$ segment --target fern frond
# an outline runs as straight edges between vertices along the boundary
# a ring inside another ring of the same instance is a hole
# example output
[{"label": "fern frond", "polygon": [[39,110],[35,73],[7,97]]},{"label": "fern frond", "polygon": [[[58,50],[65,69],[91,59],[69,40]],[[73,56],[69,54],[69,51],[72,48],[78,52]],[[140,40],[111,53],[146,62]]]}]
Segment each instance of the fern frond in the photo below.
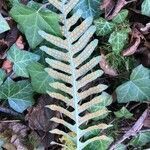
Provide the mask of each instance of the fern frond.
[{"label": "fern frond", "polygon": [[[79,10],[68,19],[68,15],[74,7],[78,2],[80,0],[48,0],[54,6],[61,12],[60,16],[62,24],[63,24],[61,28],[64,39],[59,38],[49,34],[43,31],[39,31],[39,34],[45,39],[59,48],[65,50],[65,52],[55,49],[42,46],[41,49],[54,58],[47,58],[46,61],[50,67],[45,69],[49,74],[52,77],[58,81],[50,84],[50,86],[61,91],[60,93],[48,92],[50,96],[59,100],[63,102],[67,105],[73,108],[72,111],[64,109],[62,106],[52,105],[46,106],[52,110],[58,111],[73,120],[76,124],[72,124],[62,119],[54,117],[50,120],[68,127],[71,132],[75,133],[75,137],[73,137],[67,133],[58,129],[50,131],[52,133],[66,136],[70,139],[76,144],[77,150],[81,150],[90,143],[97,140],[106,140],[110,139],[107,136],[103,135],[90,139],[84,142],[82,141],[82,137],[93,130],[101,129],[105,129],[111,126],[103,123],[96,125],[83,129],[82,130],[80,126],[92,119],[107,114],[109,111],[104,107],[96,112],[90,113],[83,113],[93,106],[100,104],[104,104],[105,95],[101,94],[107,87],[107,86],[103,84],[99,84],[84,90],[80,90],[85,86],[98,78],[103,74],[102,70],[91,71],[100,61],[100,56],[95,57],[91,59],[91,55],[98,44],[98,40],[91,41],[91,38],[95,32],[96,28],[92,24],[93,19],[90,17],[86,19],[78,26],[72,31],[72,27],[77,23],[83,13]],[[84,99],[94,94],[98,95],[94,97],[89,101],[84,103]],[[68,95],[68,97],[63,95],[62,92]]]}]

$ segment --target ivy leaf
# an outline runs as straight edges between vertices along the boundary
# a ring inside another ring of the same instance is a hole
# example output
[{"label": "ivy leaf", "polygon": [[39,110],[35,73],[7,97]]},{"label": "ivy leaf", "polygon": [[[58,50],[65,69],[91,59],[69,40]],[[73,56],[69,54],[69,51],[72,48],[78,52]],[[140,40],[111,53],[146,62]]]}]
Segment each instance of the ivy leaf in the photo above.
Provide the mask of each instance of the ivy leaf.
[{"label": "ivy leaf", "polygon": [[138,66],[138,67],[133,70],[131,75],[130,77],[130,81],[127,82],[123,84],[116,89],[117,97],[118,102],[120,103],[124,103],[132,101],[139,101],[150,100],[150,69],[146,68],[141,65]]},{"label": "ivy leaf", "polygon": [[39,30],[43,30],[47,32],[57,36],[61,36],[61,31],[60,33],[59,25],[58,21],[59,21],[57,14],[56,14],[52,12],[46,12],[41,10],[39,11],[33,8],[30,8],[26,6],[19,4],[15,4],[17,5],[14,5],[10,12],[11,15],[16,22],[20,25],[24,32],[28,42],[31,48],[33,48],[33,49],[43,41],[43,39],[38,33]]},{"label": "ivy leaf", "polygon": [[125,145],[123,144],[118,144],[115,148],[115,150],[126,150],[127,149]]},{"label": "ivy leaf", "polygon": [[128,10],[124,9],[120,11],[117,16],[114,17],[112,21],[115,23],[120,24],[118,23],[123,23],[126,19],[128,15],[129,11],[128,13]]},{"label": "ivy leaf", "polygon": [[15,82],[9,78],[4,82],[4,84],[0,86],[0,99],[7,100],[8,100],[10,107],[11,107],[16,111],[21,113],[30,106],[32,106],[34,102],[33,99],[33,91],[31,85],[27,80],[16,82]]},{"label": "ivy leaf", "polygon": [[4,32],[9,30],[10,28],[8,24],[1,14],[0,15],[0,34]]},{"label": "ivy leaf", "polygon": [[45,67],[38,63],[34,63],[30,64],[27,68],[29,72],[31,79],[31,83],[33,87],[34,90],[39,93],[47,93],[47,91],[51,91],[49,84],[54,81],[53,78],[50,77],[47,72],[44,71]]},{"label": "ivy leaf", "polygon": [[143,15],[145,15],[149,17],[150,17],[150,0],[144,0],[141,7],[143,9],[141,11]]},{"label": "ivy leaf", "polygon": [[[102,109],[106,109],[107,110],[106,106],[109,106],[112,102],[112,97],[108,94],[104,92],[101,94],[101,96],[100,103],[95,105],[89,108],[91,109],[87,109],[90,111],[88,112],[95,112]],[[93,119],[96,120],[97,120],[105,118],[108,114],[107,112],[105,115],[95,118]]]},{"label": "ivy leaf", "polygon": [[115,27],[115,24],[111,22],[109,22],[103,18],[100,18],[94,21],[96,28],[96,34],[99,36],[104,36],[111,33]]},{"label": "ivy leaf", "polygon": [[112,142],[113,142],[113,139],[107,141],[105,140],[97,141],[93,142],[85,147],[83,150],[107,150]]},{"label": "ivy leaf", "polygon": [[141,132],[135,137],[130,141],[130,145],[134,146],[135,147],[139,147],[143,146],[148,143],[150,143],[150,132],[146,131],[145,132]]},{"label": "ivy leaf", "polygon": [[114,113],[117,118],[124,118],[128,119],[132,117],[133,115],[133,114],[129,112],[126,108],[127,107],[122,107],[119,111],[115,112]]},{"label": "ivy leaf", "polygon": [[0,69],[0,86],[2,84],[6,76],[6,74],[4,70]]},{"label": "ivy leaf", "polygon": [[100,7],[101,0],[80,0],[79,2],[74,9],[76,11],[79,9],[83,11],[82,17],[85,18],[86,18],[90,16],[95,18],[99,16],[101,14]]},{"label": "ivy leaf", "polygon": [[29,77],[28,72],[26,68],[30,63],[34,62],[39,60],[40,58],[39,56],[30,52],[24,51],[25,50],[21,50],[15,45],[13,45],[10,49],[7,54],[7,59],[12,62],[14,63],[13,66],[13,70],[16,74],[16,75],[24,77]]},{"label": "ivy leaf", "polygon": [[119,31],[115,31],[110,35],[109,40],[110,45],[111,43],[112,49],[116,54],[119,54],[121,52],[128,41],[128,31],[125,31],[121,30]]}]

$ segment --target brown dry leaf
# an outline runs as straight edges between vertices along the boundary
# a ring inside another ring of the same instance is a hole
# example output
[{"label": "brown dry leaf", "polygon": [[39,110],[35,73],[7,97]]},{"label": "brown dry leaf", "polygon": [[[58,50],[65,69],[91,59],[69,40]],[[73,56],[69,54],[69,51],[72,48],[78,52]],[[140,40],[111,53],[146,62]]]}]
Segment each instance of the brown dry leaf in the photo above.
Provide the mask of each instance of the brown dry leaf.
[{"label": "brown dry leaf", "polygon": [[17,47],[20,49],[24,49],[24,45],[23,38],[22,36],[19,36],[16,42]]},{"label": "brown dry leaf", "polygon": [[2,68],[8,73],[10,73],[12,70],[12,64],[9,60],[5,60],[3,63]]},{"label": "brown dry leaf", "polygon": [[9,143],[5,143],[2,147],[6,150],[17,150],[15,146],[13,144]]},{"label": "brown dry leaf", "polygon": [[132,0],[128,1],[124,0],[118,0],[114,9],[111,15],[108,16],[107,19],[110,20],[114,18],[121,10],[123,7],[129,3],[134,2],[132,1],[136,1],[137,0]]},{"label": "brown dry leaf", "polygon": [[1,40],[0,41],[0,57],[2,60],[5,53],[5,51],[6,51],[8,47],[7,42],[3,39]]},{"label": "brown dry leaf", "polygon": [[7,43],[8,48],[10,48],[16,41],[19,35],[19,31],[17,27],[13,22],[12,25],[10,26],[12,26],[8,33],[7,34],[5,40]]},{"label": "brown dry leaf", "polygon": [[149,112],[144,122],[144,127],[150,128],[150,109]]},{"label": "brown dry leaf", "polygon": [[9,129],[13,130],[12,131],[11,143],[18,149],[16,150],[28,150],[28,149],[24,144],[25,140],[26,140],[25,138],[27,137],[29,129],[28,127],[20,123],[10,123],[9,125]]},{"label": "brown dry leaf", "polygon": [[140,29],[141,30],[143,34],[150,34],[150,23],[147,23],[146,26]]},{"label": "brown dry leaf", "polygon": [[115,6],[115,1],[113,0],[103,0],[103,3],[101,5],[101,10],[105,10],[105,18],[107,18],[111,13]]},{"label": "brown dry leaf", "polygon": [[43,95],[39,98],[39,102],[37,106],[35,107],[30,108],[28,111],[29,111],[26,117],[27,122],[28,120],[29,126],[32,130],[41,130],[45,132],[47,132],[51,129],[57,128],[58,124],[50,122],[49,120],[54,116],[58,116],[59,114],[45,107],[45,106],[50,104],[54,102],[54,100],[53,99],[48,96],[50,95]]},{"label": "brown dry leaf", "polygon": [[7,139],[6,144],[5,142],[4,148],[8,150],[29,150],[25,145],[26,139],[28,135],[29,128],[21,123],[15,122],[7,123],[9,122],[1,122],[0,125],[0,132],[1,132],[3,137]]},{"label": "brown dry leaf", "polygon": [[101,54],[101,59],[99,65],[100,63],[100,66],[104,72],[104,73],[109,75],[112,76],[117,76],[118,74],[116,70],[109,66],[108,62],[107,62],[105,57],[104,54]]},{"label": "brown dry leaf", "polygon": [[137,50],[141,42],[141,39],[144,39],[144,36],[140,33],[142,32],[139,32],[135,27],[132,32],[131,42],[129,43],[132,43],[130,47],[123,51],[122,55],[125,56],[129,56],[134,54]]},{"label": "brown dry leaf", "polygon": [[3,7],[5,10],[7,9],[6,0],[0,0],[0,11]]},{"label": "brown dry leaf", "polygon": [[55,136],[53,134],[49,133],[49,130],[51,130],[57,127],[59,125],[55,123],[50,121],[50,119],[54,116],[60,116],[59,113],[53,111],[45,107],[45,106],[50,104],[54,102],[54,99],[50,98],[49,95],[42,95],[39,99],[39,101],[36,107],[33,107],[28,110],[29,111],[27,115],[26,114],[26,119],[28,122],[29,126],[32,130],[36,130],[39,136],[42,143],[45,147],[49,147],[52,140],[53,142]]},{"label": "brown dry leaf", "polygon": [[128,56],[133,55],[136,51],[139,45],[140,45],[141,39],[142,38],[136,38],[134,44],[125,50],[123,52],[123,56]]},{"label": "brown dry leaf", "polygon": [[144,46],[148,48],[150,51],[150,42],[149,41],[145,41]]}]

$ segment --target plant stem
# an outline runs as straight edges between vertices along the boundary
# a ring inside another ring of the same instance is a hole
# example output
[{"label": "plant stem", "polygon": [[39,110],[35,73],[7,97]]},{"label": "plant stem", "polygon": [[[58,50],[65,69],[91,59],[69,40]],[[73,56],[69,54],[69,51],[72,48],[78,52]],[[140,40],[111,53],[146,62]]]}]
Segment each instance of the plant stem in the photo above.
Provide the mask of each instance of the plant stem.
[{"label": "plant stem", "polygon": [[23,119],[23,115],[8,108],[7,108],[0,106],[0,112],[12,115],[12,116],[19,117],[21,119]]}]

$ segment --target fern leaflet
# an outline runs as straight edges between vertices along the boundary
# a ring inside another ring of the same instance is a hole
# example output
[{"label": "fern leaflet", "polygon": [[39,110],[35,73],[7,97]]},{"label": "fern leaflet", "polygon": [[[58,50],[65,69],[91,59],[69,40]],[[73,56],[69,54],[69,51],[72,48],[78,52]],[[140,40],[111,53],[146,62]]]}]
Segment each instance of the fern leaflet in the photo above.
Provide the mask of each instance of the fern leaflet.
[{"label": "fern leaflet", "polygon": [[[57,82],[49,84],[50,86],[63,92],[71,96],[67,97],[59,93],[51,92],[47,92],[50,96],[64,102],[68,105],[74,109],[71,111],[67,110],[60,106],[52,105],[46,106],[53,110],[62,113],[72,119],[76,124],[72,124],[62,119],[55,117],[50,120],[62,124],[70,129],[70,130],[77,135],[74,137],[59,129],[55,129],[49,132],[56,134],[65,135],[70,139],[76,144],[77,150],[81,150],[90,143],[97,140],[110,140],[107,136],[103,135],[92,138],[84,142],[81,140],[84,135],[93,130],[100,129],[105,129],[111,126],[104,123],[97,125],[91,126],[85,129],[81,129],[81,125],[90,120],[96,117],[102,116],[109,111],[105,108],[92,113],[86,114],[82,117],[81,114],[91,107],[97,104],[103,103],[103,94],[100,95],[101,92],[105,90],[107,86],[102,84],[92,87],[84,91],[79,92],[84,86],[93,81],[99,77],[103,74],[103,70],[97,70],[91,73],[91,70],[98,64],[100,60],[100,56],[95,57],[88,61],[87,61],[91,56],[98,43],[96,39],[92,41],[90,40],[96,30],[95,26],[92,25],[93,18],[90,17],[86,19],[78,26],[71,32],[71,28],[77,23],[77,21],[81,18],[82,12],[79,10],[68,19],[68,15],[75,6],[80,0],[61,0],[63,1],[55,0],[49,0],[49,2],[57,8],[61,13],[62,33],[65,38],[60,38],[53,35],[48,34],[43,31],[39,31],[39,34],[45,39],[56,46],[66,51],[61,51],[44,46],[40,48],[55,59],[46,58],[46,62],[51,66],[45,69],[49,74],[53,78],[57,79]],[[85,103],[81,101],[94,94],[100,94],[96,96],[90,101]]]}]

